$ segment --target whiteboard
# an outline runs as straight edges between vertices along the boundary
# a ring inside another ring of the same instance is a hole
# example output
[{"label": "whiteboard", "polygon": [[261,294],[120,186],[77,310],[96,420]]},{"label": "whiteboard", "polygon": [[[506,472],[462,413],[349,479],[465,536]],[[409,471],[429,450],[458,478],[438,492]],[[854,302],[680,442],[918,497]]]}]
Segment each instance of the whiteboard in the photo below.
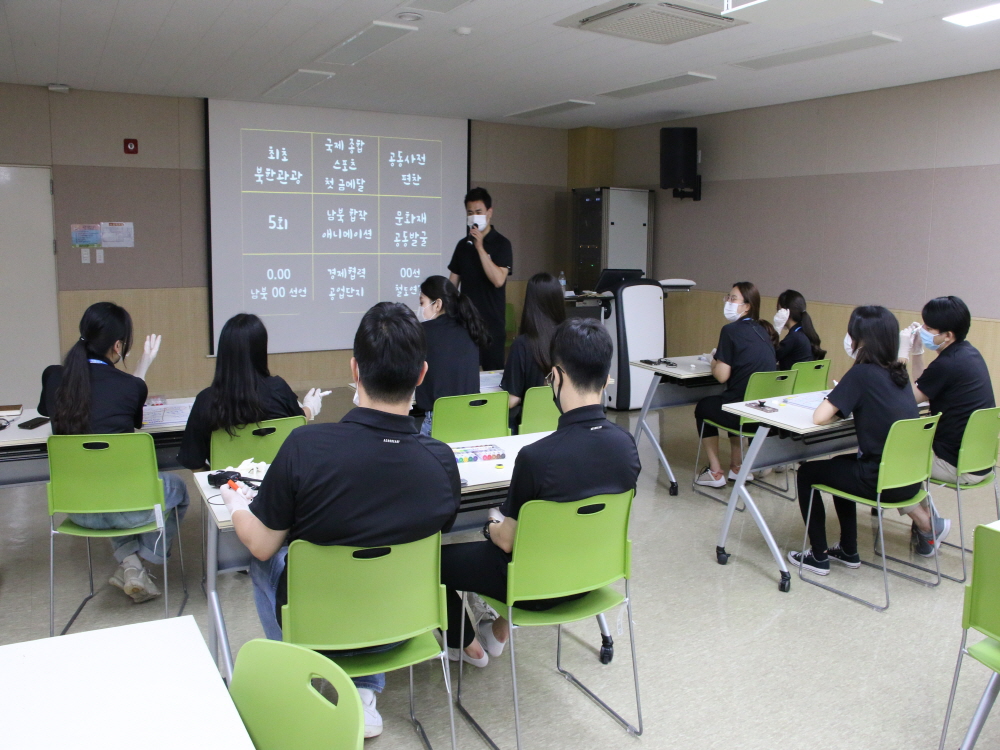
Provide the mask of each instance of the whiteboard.
[{"label": "whiteboard", "polygon": [[52,198],[50,190],[50,169],[35,167],[0,166],[0,304],[0,404],[22,403],[28,409],[37,405],[41,389],[41,373],[45,367],[60,361],[58,324],[56,269],[53,242]]}]

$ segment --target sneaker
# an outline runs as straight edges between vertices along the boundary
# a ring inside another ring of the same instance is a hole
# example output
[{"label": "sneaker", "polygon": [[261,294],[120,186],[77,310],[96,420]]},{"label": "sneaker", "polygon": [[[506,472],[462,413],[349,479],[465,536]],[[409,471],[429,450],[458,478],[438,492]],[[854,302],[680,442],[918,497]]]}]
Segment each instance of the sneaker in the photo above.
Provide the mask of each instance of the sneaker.
[{"label": "sneaker", "polygon": [[860,555],[857,553],[850,555],[844,551],[838,543],[827,550],[828,558],[837,561],[851,569],[858,569],[861,565]]},{"label": "sneaker", "polygon": [[[735,471],[731,468],[728,472],[728,479],[731,481],[736,481],[738,478],[738,471],[739,470]],[[749,472],[747,476],[747,481],[753,481],[755,477],[753,472]]]},{"label": "sneaker", "polygon": [[479,642],[490,657],[497,658],[503,653],[506,641],[499,641],[495,636],[493,632],[493,624],[495,620],[481,620],[477,627],[477,634]]},{"label": "sneaker", "polygon": [[768,467],[764,469],[758,473],[758,478],[763,478],[768,476],[772,474],[776,469]]},{"label": "sneaker", "polygon": [[483,668],[487,666],[489,662],[489,655],[484,648],[484,653],[482,657],[478,659],[473,658],[462,649],[456,648],[448,647],[448,655],[449,661],[458,662],[461,654],[462,661],[478,668]]},{"label": "sneaker", "polygon": [[950,532],[951,524],[950,519],[945,519],[938,517],[934,517],[935,530],[937,537],[937,544],[935,545],[933,535],[916,529],[916,553],[923,557],[932,557]]},{"label": "sneaker", "polygon": [[707,466],[695,481],[695,484],[708,487],[721,488],[726,486],[727,482],[725,474],[721,476],[716,477]]},{"label": "sneaker", "polygon": [[160,596],[161,592],[153,582],[151,574],[144,568],[125,567],[123,573],[124,584],[122,590],[138,604]]},{"label": "sneaker", "polygon": [[373,690],[366,688],[357,688],[362,701],[365,725],[364,730],[364,738],[367,739],[379,736],[383,730],[383,720],[376,708],[376,694]]},{"label": "sneaker", "polygon": [[119,565],[109,580],[109,584],[110,584],[124,591],[125,583],[124,575],[125,571],[124,565]]},{"label": "sneaker", "polygon": [[811,549],[804,552],[790,551],[787,556],[789,560],[792,564],[821,576],[828,575],[830,568],[830,563],[829,559],[819,560],[814,556]]},{"label": "sneaker", "polygon": [[477,626],[485,620],[492,621],[498,619],[498,613],[478,595],[472,592],[468,592],[468,602],[472,615],[471,619]]}]

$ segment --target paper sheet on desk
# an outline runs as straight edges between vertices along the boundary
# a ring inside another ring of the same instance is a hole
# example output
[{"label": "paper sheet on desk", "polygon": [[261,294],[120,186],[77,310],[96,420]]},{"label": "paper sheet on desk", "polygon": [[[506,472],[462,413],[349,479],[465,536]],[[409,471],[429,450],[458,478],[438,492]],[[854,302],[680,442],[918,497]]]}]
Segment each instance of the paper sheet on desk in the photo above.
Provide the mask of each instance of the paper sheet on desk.
[{"label": "paper sheet on desk", "polygon": [[815,411],[826,397],[830,391],[821,391],[790,397],[783,402],[792,405],[801,407],[811,411]]},{"label": "paper sheet on desk", "polygon": [[184,424],[188,420],[193,403],[159,406],[148,406],[143,408],[143,426],[153,426],[169,424]]},{"label": "paper sheet on desk", "polygon": [[485,371],[480,373],[480,387],[485,388],[489,387],[499,389],[503,374],[503,370],[497,371]]}]

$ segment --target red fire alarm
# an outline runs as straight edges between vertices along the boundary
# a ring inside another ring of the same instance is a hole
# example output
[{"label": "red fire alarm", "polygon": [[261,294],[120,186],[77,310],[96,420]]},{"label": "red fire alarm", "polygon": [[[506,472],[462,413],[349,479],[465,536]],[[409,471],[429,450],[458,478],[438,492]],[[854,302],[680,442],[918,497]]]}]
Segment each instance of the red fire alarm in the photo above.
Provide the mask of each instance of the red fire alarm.
[{"label": "red fire alarm", "polygon": [[138,154],[138,143],[137,139],[124,139],[124,152],[127,154]]}]

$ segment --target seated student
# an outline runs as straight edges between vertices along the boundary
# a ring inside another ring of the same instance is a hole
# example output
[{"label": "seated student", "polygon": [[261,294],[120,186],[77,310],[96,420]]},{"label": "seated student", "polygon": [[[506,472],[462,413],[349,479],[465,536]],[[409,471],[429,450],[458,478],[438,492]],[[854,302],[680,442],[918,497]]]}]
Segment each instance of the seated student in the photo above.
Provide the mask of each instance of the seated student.
[{"label": "seated student", "polygon": [[[351,370],[358,387],[359,408],[352,409],[340,422],[304,426],[293,431],[282,445],[251,506],[242,494],[223,486],[222,496],[233,517],[234,530],[256,559],[251,566],[256,608],[267,638],[281,640],[280,609],[287,601],[286,546],[299,538],[319,545],[373,546],[409,543],[450,529],[458,512],[461,485],[454,454],[447,445],[420,434],[409,413],[412,394],[427,372],[425,332],[408,306],[381,301],[364,314],[355,337]],[[365,709],[365,737],[374,737],[382,732],[382,719],[376,708],[376,694],[385,686],[383,673],[355,679]]]},{"label": "seated student", "polygon": [[[880,306],[860,306],[851,313],[845,347],[855,363],[814,412],[813,422],[820,425],[853,415],[859,448],[856,455],[839,455],[830,459],[804,462],[799,467],[797,479],[800,508],[804,521],[808,515],[812,484],[824,484],[864,498],[876,500],[879,465],[886,440],[894,422],[918,417],[918,410],[909,383],[906,367],[898,358],[900,332],[897,320],[889,310]],[[811,547],[803,552],[789,551],[788,560],[821,576],[829,573],[831,558],[853,569],[861,566],[857,545],[857,518],[856,503],[834,495],[834,503],[841,527],[840,543],[827,547],[824,504],[819,492],[815,495],[808,530]],[[885,490],[882,494],[883,502],[898,502],[912,497],[919,489],[919,483],[909,486]]]},{"label": "seated student", "polygon": [[[489,520],[482,531],[487,541],[445,545],[442,549],[442,581],[448,589],[448,642],[450,659],[457,661],[460,655],[459,644],[463,602],[456,591],[477,592],[505,602],[508,564],[511,556],[520,508],[531,499],[570,502],[604,494],[616,494],[635,489],[641,466],[635,444],[629,433],[606,419],[601,401],[609,377],[613,344],[605,328],[595,319],[572,318],[559,325],[552,339],[550,380],[556,406],[562,414],[556,432],[519,450],[507,498],[502,508],[503,521]],[[477,666],[486,666],[489,656],[499,656],[507,639],[509,623],[503,618],[479,620],[478,640],[470,622],[466,620],[464,660]],[[549,609],[563,599],[521,603],[524,608]]]},{"label": "seated student", "polygon": [[489,335],[477,310],[469,298],[458,291],[450,281],[443,276],[435,275],[427,278],[420,286],[419,314],[427,341],[428,373],[416,390],[416,406],[425,413],[420,432],[430,436],[432,423],[432,409],[437,398],[480,392],[479,369],[480,349],[485,350],[488,344]]},{"label": "seated student", "polygon": [[[917,402],[929,401],[932,414],[941,414],[933,444],[932,478],[952,483],[973,484],[979,482],[990,470],[957,476],[958,454],[969,418],[975,410],[992,408],[996,405],[989,371],[979,351],[966,339],[971,323],[970,311],[961,298],[949,296],[932,299],[924,307],[921,314],[923,322],[909,358],[913,383],[912,388]],[[925,502],[899,511],[909,514],[914,524],[918,554],[929,558],[934,552],[929,503]],[[949,534],[951,521],[935,516],[936,536],[939,544]],[[925,368],[923,360],[923,346],[939,353]]]},{"label": "seated student", "polygon": [[183,466],[199,472],[209,467],[211,436],[215,430],[224,430],[235,436],[235,429],[266,420],[305,415],[310,420],[320,413],[323,392],[312,388],[304,398],[304,407],[299,404],[294,393],[283,379],[269,373],[267,350],[268,335],[265,326],[256,315],[241,313],[229,318],[220,333],[214,378],[211,386],[202,390],[195,399],[183,436],[178,459]]},{"label": "seated student", "polygon": [[[779,338],[771,324],[759,319],[760,295],[754,284],[745,281],[734,284],[730,293],[724,296],[724,316],[730,322],[721,329],[719,341],[711,362],[712,374],[721,383],[726,383],[724,394],[703,397],[697,404],[695,410],[696,423],[709,464],[695,481],[699,486],[724,487],[728,481],[720,463],[718,429],[703,422],[707,420],[738,430],[740,418],[721,409],[724,404],[742,401],[751,375],[756,372],[767,372],[776,370],[775,348]],[[739,436],[730,435],[731,452],[728,479],[735,480],[741,467],[742,446]]]},{"label": "seated student", "polygon": [[821,360],[825,358],[826,352],[821,346],[821,341],[815,329],[810,316],[806,309],[806,301],[801,293],[789,289],[780,294],[777,301],[777,311],[774,317],[774,327],[779,333],[783,330],[789,331],[778,345],[776,354],[779,370],[790,370],[795,363]]},{"label": "seated student", "polygon": [[[125,309],[111,302],[98,302],[87,308],[79,324],[80,338],[69,350],[63,364],[46,367],[42,377],[43,388],[38,408],[40,415],[51,417],[53,435],[131,433],[142,426],[143,407],[147,397],[145,375],[158,353],[160,337],[154,334],[147,337],[142,355],[133,375],[116,368],[131,350],[133,328],[131,317]],[[110,541],[114,556],[120,565],[108,581],[138,603],[158,597],[161,593],[142,563],[142,559],[158,565],[164,561],[164,545],[168,551],[189,503],[186,485],[177,474],[160,473],[164,488],[164,511],[176,510],[167,519],[165,545],[157,544],[159,532],[113,537]],[[152,510],[119,513],[70,514],[73,523],[92,529],[131,529],[151,523],[155,520]]]},{"label": "seated student", "polygon": [[527,285],[519,332],[511,345],[500,386],[509,396],[511,429],[520,423],[521,404],[528,389],[544,385],[546,375],[552,368],[549,358],[550,343],[556,327],[566,319],[565,296],[557,279],[546,272],[533,275]]}]

